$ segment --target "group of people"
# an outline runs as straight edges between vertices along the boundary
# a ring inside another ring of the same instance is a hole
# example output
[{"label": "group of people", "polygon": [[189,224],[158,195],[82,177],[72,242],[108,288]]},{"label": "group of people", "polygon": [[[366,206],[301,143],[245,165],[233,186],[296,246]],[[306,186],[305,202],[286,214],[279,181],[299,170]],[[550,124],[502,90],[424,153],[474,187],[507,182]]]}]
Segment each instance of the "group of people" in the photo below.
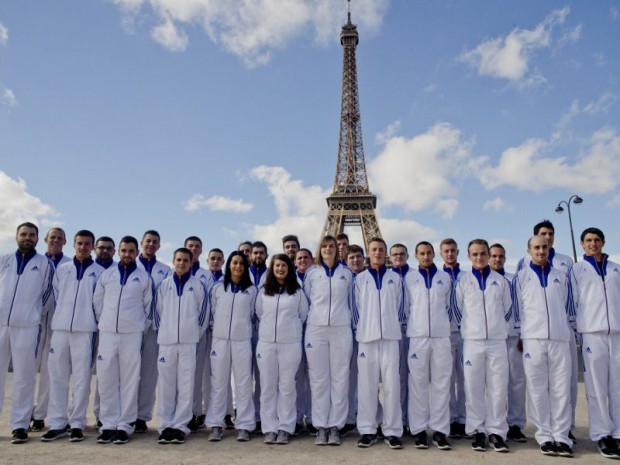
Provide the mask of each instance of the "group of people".
[{"label": "group of people", "polygon": [[572,457],[577,378],[577,337],[583,355],[591,437],[604,457],[620,459],[620,267],[603,253],[605,238],[601,229],[587,228],[580,236],[584,259],[574,264],[570,257],[555,252],[553,225],[547,219],[536,225],[514,275],[505,271],[505,247],[475,238],[466,247],[472,270],[461,270],[457,242],[449,237],[438,244],[443,266],[436,266],[434,245],[424,240],[414,246],[415,267],[409,267],[407,246],[399,243],[389,247],[382,238],[371,238],[366,249],[350,244],[345,234],[323,237],[314,255],[292,234],[282,238],[283,251],[269,259],[265,243],[245,241],[224,260],[224,253],[215,247],[208,253],[207,268],[201,267],[202,239],[192,235],[173,253],[172,268],[157,259],[161,238],[156,230],[146,231],[140,240],[128,235],[118,242],[118,262],[113,261],[117,246],[112,238],[83,230],[74,234],[75,257],[64,256],[65,231],[54,227],[45,235],[46,255],[37,254],[38,226],[28,222],[17,226],[17,251],[0,257],[0,409],[4,398],[5,375],[11,359],[14,374],[11,417],[12,443],[27,442],[29,431],[47,430],[40,439],[46,443],[69,436],[69,441],[83,441],[93,368],[97,376],[94,411],[99,427],[98,443],[126,444],[134,433],[147,431],[157,398],[160,444],[182,444],[189,433],[206,426],[211,429],[208,441],[221,441],[233,418],[238,441],[249,441],[252,433],[262,433],[266,444],[284,444],[306,427],[318,445],[340,445],[342,437],[357,429],[359,447],[368,448],[381,439],[392,449],[403,448],[402,435],[412,435],[414,448],[450,450],[449,438],[471,438],[474,451],[509,452],[507,441],[525,442],[526,392],[536,440],[542,454]]}]

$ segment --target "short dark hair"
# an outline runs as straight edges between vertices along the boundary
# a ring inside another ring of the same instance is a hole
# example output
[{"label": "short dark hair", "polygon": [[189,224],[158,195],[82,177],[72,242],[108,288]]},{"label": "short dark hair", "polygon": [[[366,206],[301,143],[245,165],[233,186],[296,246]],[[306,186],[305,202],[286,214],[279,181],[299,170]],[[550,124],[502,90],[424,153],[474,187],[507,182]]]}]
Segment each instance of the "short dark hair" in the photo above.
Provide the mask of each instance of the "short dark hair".
[{"label": "short dark hair", "polygon": [[489,251],[492,248],[499,248],[503,250],[505,254],[506,251],[504,247],[504,246],[499,243],[494,243],[489,247]]},{"label": "short dark hair", "polygon": [[266,254],[268,253],[268,249],[265,243],[261,241],[256,241],[252,243],[252,249],[257,248],[262,248],[264,249]]},{"label": "short dark hair", "polygon": [[456,241],[452,238],[444,238],[440,243],[440,249],[445,245],[453,245],[457,247],[458,247],[458,245]]},{"label": "short dark hair", "polygon": [[368,246],[373,242],[379,242],[383,244],[386,249],[386,253],[387,251],[387,246],[386,242],[383,238],[379,237],[372,237],[368,242]]},{"label": "short dark hair", "polygon": [[24,222],[17,226],[16,233],[23,227],[26,227],[35,229],[38,237],[39,234],[39,230],[37,226],[34,223],[30,222]]},{"label": "short dark hair", "polygon": [[300,248],[296,253],[295,259],[296,258],[298,253],[303,252],[307,253],[311,258],[313,258],[313,254],[312,253],[309,249],[305,248]]},{"label": "short dark hair", "polygon": [[365,256],[364,251],[364,249],[360,246],[356,244],[352,244],[348,246],[347,257],[351,254],[361,253],[362,257],[364,257]]},{"label": "short dark hair", "polygon": [[469,250],[472,245],[482,245],[486,246],[488,252],[490,249],[487,241],[484,239],[477,238],[470,241],[467,248],[468,254],[469,252]]},{"label": "short dark hair", "polygon": [[404,244],[400,243],[394,243],[390,248],[390,254],[392,249],[397,247],[402,248],[404,248],[406,253],[408,254],[408,250],[406,246]]},{"label": "short dark hair", "polygon": [[230,269],[230,265],[232,260],[235,256],[240,256],[243,261],[244,270],[240,280],[239,287],[242,291],[245,290],[253,285],[249,272],[249,263],[247,258],[245,254],[241,251],[235,250],[229,254],[226,263],[224,273],[224,287],[227,291],[229,286],[232,282],[232,273]]},{"label": "short dark hair", "polygon": [[177,253],[181,253],[188,254],[190,258],[190,261],[193,261],[193,256],[192,251],[185,247],[180,247],[175,250],[173,254],[173,260]]},{"label": "short dark hair", "polygon": [[142,240],[148,235],[152,235],[157,237],[159,241],[160,239],[161,241],[160,234],[159,235],[158,231],[154,230],[150,229],[152,230],[148,230],[143,234],[142,239]]},{"label": "short dark hair", "polygon": [[280,286],[273,272],[274,266],[276,261],[282,261],[286,263],[288,267],[288,272],[286,278],[285,277],[284,289],[287,294],[292,295],[300,288],[295,271],[294,265],[286,254],[276,254],[271,260],[264,287],[264,291],[265,295],[272,296],[279,292]]},{"label": "short dark hair", "polygon": [[136,238],[132,236],[128,235],[125,236],[120,239],[119,244],[125,243],[130,244],[134,244],[137,250],[138,248],[138,242]]},{"label": "short dark hair", "polygon": [[554,233],[555,231],[554,227],[551,221],[547,219],[543,219],[543,220],[536,224],[533,228],[533,233],[534,235],[538,235],[541,228],[546,228],[551,229]]},{"label": "short dark hair", "polygon": [[247,240],[242,242],[238,245],[238,250],[242,247],[240,246],[246,245],[250,245],[248,246],[252,247],[252,241]]},{"label": "short dark hair", "polygon": [[76,232],[74,236],[74,242],[77,237],[90,237],[93,242],[93,246],[95,243],[95,237],[93,233],[91,231],[87,230],[80,230]]},{"label": "short dark hair", "polygon": [[345,233],[340,233],[336,235],[336,240],[339,240],[346,239],[348,243],[349,242],[349,238],[347,234]]},{"label": "short dark hair", "polygon": [[212,248],[208,253],[207,255],[209,255],[214,252],[219,253],[223,256],[225,256],[224,255],[223,251],[219,248]]},{"label": "short dark hair", "polygon": [[282,238],[282,242],[283,246],[286,242],[294,241],[297,245],[298,249],[300,247],[300,243],[298,238],[296,235],[288,234],[290,235],[286,235]]},{"label": "short dark hair", "polygon": [[95,241],[95,245],[99,242],[103,241],[106,242],[112,242],[112,243],[115,248],[115,242],[111,237],[107,236],[101,236]]},{"label": "short dark hair", "polygon": [[603,232],[599,228],[593,227],[589,227],[582,232],[579,240],[583,242],[584,239],[587,234],[594,234],[598,236],[604,243],[605,239],[605,236]]},{"label": "short dark hair", "polygon": [[184,242],[184,246],[187,246],[187,243],[190,241],[194,241],[199,242],[202,247],[202,240],[197,236],[190,236],[186,238]]},{"label": "short dark hair", "polygon": [[425,246],[429,246],[434,254],[435,253],[433,245],[429,242],[427,241],[421,241],[417,243],[415,247],[415,252],[413,253],[417,254],[418,250],[419,247],[424,245]]}]

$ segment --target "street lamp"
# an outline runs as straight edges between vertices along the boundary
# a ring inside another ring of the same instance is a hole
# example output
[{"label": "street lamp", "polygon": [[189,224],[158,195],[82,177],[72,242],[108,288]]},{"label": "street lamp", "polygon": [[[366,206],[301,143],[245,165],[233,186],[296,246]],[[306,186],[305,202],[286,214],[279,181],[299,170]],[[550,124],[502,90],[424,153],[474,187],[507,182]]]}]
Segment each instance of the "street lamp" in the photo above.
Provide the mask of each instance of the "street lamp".
[{"label": "street lamp", "polygon": [[574,204],[580,204],[584,201],[581,197],[574,193],[567,201],[560,201],[558,205],[554,211],[559,214],[564,211],[562,204],[566,205],[568,211],[570,230],[572,243],[573,253],[575,264],[577,261],[577,257],[575,243],[574,233],[573,229],[571,211],[570,206],[571,202]]}]

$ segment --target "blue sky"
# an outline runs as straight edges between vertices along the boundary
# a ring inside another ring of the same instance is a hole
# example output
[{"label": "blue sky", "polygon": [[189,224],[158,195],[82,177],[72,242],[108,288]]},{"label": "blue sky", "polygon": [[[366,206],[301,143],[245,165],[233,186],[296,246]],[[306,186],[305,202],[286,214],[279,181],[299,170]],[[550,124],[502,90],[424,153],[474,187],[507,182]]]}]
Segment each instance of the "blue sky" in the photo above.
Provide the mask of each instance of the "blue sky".
[{"label": "blue sky", "polygon": [[[14,227],[23,220],[36,220],[44,230],[59,223],[70,234],[83,228],[114,237],[158,229],[164,244],[159,256],[166,260],[187,235],[200,235],[206,249],[218,246],[229,252],[243,239],[263,239],[275,253],[284,234],[297,233],[306,247],[314,248],[326,216],[325,196],[331,191],[336,163],[342,58],[339,34],[347,9],[345,0],[90,0],[86,1],[4,0],[0,6],[0,253],[14,249]],[[352,0],[352,18],[361,35],[357,55],[364,143],[371,190],[377,195],[380,226],[388,244],[398,241],[413,246],[418,240],[438,241],[452,235],[462,245],[476,236],[505,243],[511,265],[523,255],[532,224],[545,217],[556,224],[556,249],[570,254],[568,216],[554,213],[555,205],[577,192],[585,202],[572,208],[575,231],[595,225],[607,232],[606,252],[620,257],[620,1],[482,1]]]}]

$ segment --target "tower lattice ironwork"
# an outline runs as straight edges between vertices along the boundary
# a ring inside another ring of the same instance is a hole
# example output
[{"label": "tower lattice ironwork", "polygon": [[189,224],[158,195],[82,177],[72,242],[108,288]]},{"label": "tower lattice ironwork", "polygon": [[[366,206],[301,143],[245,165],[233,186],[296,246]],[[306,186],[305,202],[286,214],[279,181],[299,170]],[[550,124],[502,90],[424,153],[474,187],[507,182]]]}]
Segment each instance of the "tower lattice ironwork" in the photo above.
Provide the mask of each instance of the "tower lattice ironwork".
[{"label": "tower lattice ironwork", "polygon": [[359,42],[357,28],[351,21],[351,14],[349,9],[348,21],[342,28],[340,38],[343,49],[343,69],[340,126],[337,166],[332,194],[327,198],[328,212],[321,239],[326,235],[336,235],[343,232],[345,226],[361,226],[364,246],[368,246],[368,241],[374,237],[382,237],[375,212],[377,198],[369,190],[363,147],[356,61],[356,48]]}]

